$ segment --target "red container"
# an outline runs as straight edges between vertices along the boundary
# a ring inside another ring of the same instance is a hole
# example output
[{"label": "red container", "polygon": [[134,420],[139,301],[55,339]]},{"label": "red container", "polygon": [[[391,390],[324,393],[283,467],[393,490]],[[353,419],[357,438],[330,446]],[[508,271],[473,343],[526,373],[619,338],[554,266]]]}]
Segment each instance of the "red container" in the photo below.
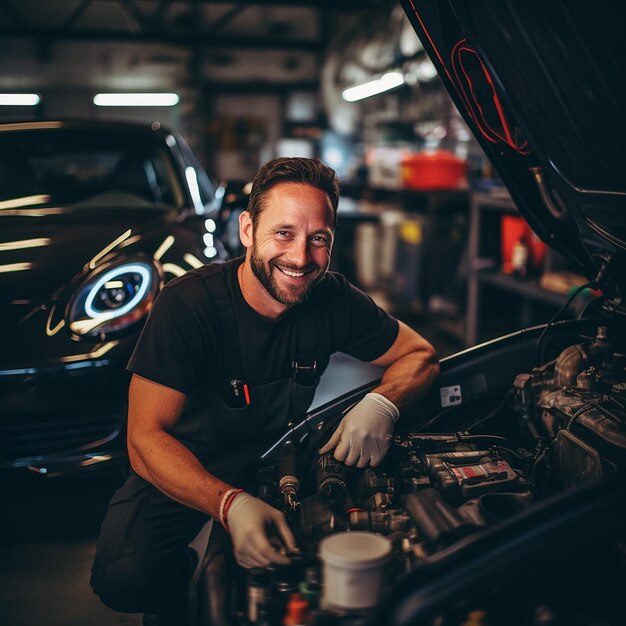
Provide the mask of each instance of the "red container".
[{"label": "red container", "polygon": [[426,152],[410,155],[402,159],[401,164],[402,181],[405,188],[419,190],[450,189],[458,189],[467,187],[467,163],[450,152],[440,150],[433,152]]},{"label": "red container", "polygon": [[538,238],[527,223],[522,217],[514,215],[505,215],[501,217],[501,245],[502,267],[503,272],[510,273],[514,271],[512,260],[514,246],[518,245],[518,242],[525,246],[527,250],[528,256],[527,266],[530,271],[537,272],[541,271],[546,251],[546,244]]}]

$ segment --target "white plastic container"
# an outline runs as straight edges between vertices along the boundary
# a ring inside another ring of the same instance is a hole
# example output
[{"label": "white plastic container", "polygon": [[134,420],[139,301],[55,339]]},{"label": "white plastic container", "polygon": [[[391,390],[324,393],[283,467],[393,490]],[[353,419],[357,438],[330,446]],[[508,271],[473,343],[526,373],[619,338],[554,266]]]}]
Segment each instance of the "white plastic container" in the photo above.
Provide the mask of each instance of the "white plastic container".
[{"label": "white plastic container", "polygon": [[385,567],[391,555],[392,545],[389,539],[370,532],[350,531],[335,534],[325,538],[319,543],[319,555],[322,562],[324,583],[322,601],[324,607],[330,609],[334,608],[358,610],[372,607],[377,603],[380,597],[384,579]]}]

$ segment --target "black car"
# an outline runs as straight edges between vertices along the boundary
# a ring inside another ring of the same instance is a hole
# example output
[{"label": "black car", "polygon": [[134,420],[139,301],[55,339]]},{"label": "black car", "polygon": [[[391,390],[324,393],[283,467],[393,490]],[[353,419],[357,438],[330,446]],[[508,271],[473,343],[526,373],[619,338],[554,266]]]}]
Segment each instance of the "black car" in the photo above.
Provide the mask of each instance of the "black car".
[{"label": "black car", "polygon": [[[558,319],[493,340],[444,359],[440,377],[417,408],[402,416],[389,453],[380,466],[359,471],[316,453],[346,410],[374,386],[367,385],[316,410],[268,448],[248,488],[284,511],[302,549],[290,568],[248,573],[239,586],[239,603],[215,582],[224,579],[218,530],[212,533],[205,561],[212,594],[207,609],[215,623],[224,623],[223,615],[245,614],[252,623],[281,623],[283,613],[302,618],[302,599],[297,597],[285,610],[287,593],[298,589],[314,608],[318,624],[514,626],[624,625],[626,612],[626,307],[626,122],[623,23],[616,3],[461,0],[402,0],[403,7],[457,107],[508,188],[515,204],[539,236],[566,257],[602,296],[590,302],[578,319]],[[379,580],[372,583],[372,570],[378,569]]]},{"label": "black car", "polygon": [[123,433],[128,375],[124,368],[142,325],[161,286],[170,279],[207,262],[224,260],[227,255],[215,232],[223,190],[211,181],[181,136],[159,124],[145,125],[107,122],[51,121],[0,125],[0,316],[2,320],[0,359],[0,470],[25,469],[48,476],[101,467],[125,459]]}]

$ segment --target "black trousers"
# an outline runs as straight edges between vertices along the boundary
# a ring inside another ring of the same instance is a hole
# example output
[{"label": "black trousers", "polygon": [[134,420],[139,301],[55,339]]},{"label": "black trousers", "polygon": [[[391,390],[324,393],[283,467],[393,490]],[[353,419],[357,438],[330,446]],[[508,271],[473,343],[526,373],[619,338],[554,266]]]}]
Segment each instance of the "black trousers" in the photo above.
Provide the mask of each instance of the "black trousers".
[{"label": "black trousers", "polygon": [[126,482],[112,497],[102,526],[92,569],[91,586],[104,604],[118,612],[186,615],[188,584],[196,562],[195,554],[187,547],[209,518],[204,514],[174,501],[132,471]]}]

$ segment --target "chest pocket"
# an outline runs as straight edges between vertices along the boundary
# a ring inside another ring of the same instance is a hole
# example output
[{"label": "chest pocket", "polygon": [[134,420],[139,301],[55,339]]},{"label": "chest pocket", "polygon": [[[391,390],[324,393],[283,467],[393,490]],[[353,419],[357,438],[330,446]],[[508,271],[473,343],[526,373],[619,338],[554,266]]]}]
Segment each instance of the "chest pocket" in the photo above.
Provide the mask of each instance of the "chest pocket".
[{"label": "chest pocket", "polygon": [[211,302],[218,320],[221,343],[218,365],[214,370],[223,373],[220,380],[209,380],[191,397],[185,414],[173,433],[198,456],[202,462],[220,465],[220,458],[226,463],[234,456],[242,456],[242,449],[252,456],[267,447],[288,424],[304,416],[313,399],[319,380],[316,351],[319,346],[314,316],[309,306],[298,319],[295,353],[286,371],[291,373],[269,383],[246,389],[242,363],[243,358],[236,310],[226,285],[227,276],[219,267],[210,281]]}]

